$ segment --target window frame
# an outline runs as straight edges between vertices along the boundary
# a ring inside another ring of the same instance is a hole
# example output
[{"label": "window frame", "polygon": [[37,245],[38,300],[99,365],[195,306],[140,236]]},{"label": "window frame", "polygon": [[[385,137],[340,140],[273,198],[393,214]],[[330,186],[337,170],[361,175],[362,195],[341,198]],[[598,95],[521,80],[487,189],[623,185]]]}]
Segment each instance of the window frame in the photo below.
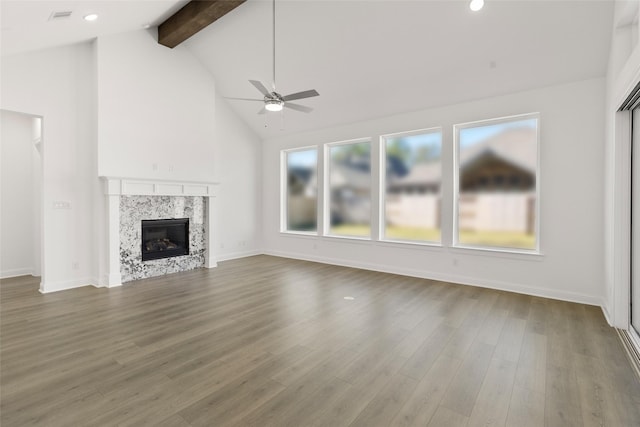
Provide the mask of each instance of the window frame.
[{"label": "window frame", "polygon": [[379,195],[378,216],[379,220],[378,241],[382,242],[437,247],[443,247],[443,237],[444,231],[442,226],[443,208],[442,195],[443,197],[442,176],[439,194],[441,202],[440,205],[440,215],[441,219],[440,230],[440,241],[435,241],[400,239],[386,238],[386,168],[387,164],[386,155],[386,139],[399,136],[408,136],[439,132],[441,140],[440,145],[441,152],[440,161],[442,175],[444,175],[445,170],[443,166],[443,161],[442,154],[444,150],[444,134],[442,125],[428,128],[384,134],[379,136],[379,154],[380,159],[378,179],[379,179]]},{"label": "window frame", "polygon": [[[321,151],[317,145],[310,145],[312,146],[298,147],[280,150],[280,176],[281,180],[280,185],[280,232],[288,234],[308,236],[320,236],[320,213],[319,208],[320,192],[319,183],[320,185],[319,167]],[[288,188],[288,156],[290,153],[316,150],[316,160],[315,164],[318,189],[316,188],[316,231],[305,231],[289,230],[287,226],[288,224],[288,199],[289,195]]]},{"label": "window frame", "polygon": [[[323,144],[323,164],[324,162],[323,173],[324,177],[323,182],[323,192],[324,196],[322,202],[323,222],[322,226],[323,230],[322,236],[330,238],[353,240],[372,242],[378,240],[374,238],[374,214],[375,210],[373,201],[374,181],[373,175],[374,147],[373,138],[369,137],[362,137],[349,140],[345,140]],[[370,169],[369,173],[370,189],[370,207],[369,220],[370,232],[368,236],[345,235],[331,234],[331,214],[330,210],[331,196],[331,186],[330,182],[331,176],[331,148],[338,146],[356,144],[365,142],[369,143],[370,149],[369,153],[370,157]]]},{"label": "window frame", "polygon": [[[452,191],[453,201],[453,215],[451,243],[451,248],[456,249],[462,249],[476,251],[486,251],[513,254],[536,255],[542,255],[541,248],[540,216],[541,208],[540,187],[541,189],[541,170],[540,165],[541,153],[540,124],[542,115],[538,112],[537,112],[481,120],[457,124],[453,125],[453,187]],[[536,198],[535,209],[535,219],[534,223],[535,231],[535,240],[536,244],[534,249],[529,249],[485,246],[465,244],[459,243],[459,198],[460,166],[459,155],[460,157],[459,138],[460,130],[475,127],[502,124],[517,121],[528,120],[531,119],[536,119],[536,157],[535,194]]]}]

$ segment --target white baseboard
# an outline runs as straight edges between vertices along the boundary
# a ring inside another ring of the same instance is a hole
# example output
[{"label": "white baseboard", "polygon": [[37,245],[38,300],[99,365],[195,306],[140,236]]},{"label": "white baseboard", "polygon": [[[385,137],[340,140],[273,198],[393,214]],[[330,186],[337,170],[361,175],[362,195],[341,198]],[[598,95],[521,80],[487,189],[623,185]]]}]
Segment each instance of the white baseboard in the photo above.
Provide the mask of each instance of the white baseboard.
[{"label": "white baseboard", "polygon": [[106,273],[101,276],[101,280],[98,282],[93,282],[99,284],[95,287],[103,287],[110,288],[122,286],[122,277],[120,273]]},{"label": "white baseboard", "polygon": [[66,290],[88,286],[96,286],[97,280],[94,278],[82,278],[80,279],[76,279],[64,281],[50,281],[45,283],[41,283],[40,292],[44,294]]},{"label": "white baseboard", "polygon": [[0,271],[0,279],[4,279],[9,278],[22,276],[29,275],[33,275],[33,270],[30,268],[20,268],[18,269],[12,269]]},{"label": "white baseboard", "polygon": [[565,301],[574,302],[602,307],[602,302],[601,298],[579,293],[555,290],[492,280],[480,279],[473,277],[437,273],[413,269],[401,268],[392,265],[372,264],[361,262],[346,261],[342,259],[308,256],[297,253],[292,253],[277,251],[264,251],[266,255],[303,260],[328,264],[369,270],[447,282],[493,289]]},{"label": "white baseboard", "polygon": [[611,327],[615,327],[611,320],[611,315],[610,317],[609,311],[606,304],[605,303],[604,299],[602,299],[600,306],[606,321]]},{"label": "white baseboard", "polygon": [[260,250],[252,250],[250,251],[245,251],[235,252],[219,255],[217,255],[217,262],[242,258],[264,254],[264,252]]},{"label": "white baseboard", "polygon": [[[458,275],[445,274],[381,264],[372,264],[364,262],[356,262],[335,258],[303,255],[299,253],[276,251],[250,250],[217,255],[217,261],[225,261],[264,254],[274,256],[348,267],[421,278],[465,285],[481,287],[524,294],[534,296],[592,305],[601,307],[606,320],[611,324],[610,317],[602,299],[594,296],[578,293],[531,286]],[[67,281],[41,283],[41,293],[49,293],[86,286],[105,287],[109,288],[119,284],[107,285],[103,281],[99,281],[95,278],[86,278]]]}]

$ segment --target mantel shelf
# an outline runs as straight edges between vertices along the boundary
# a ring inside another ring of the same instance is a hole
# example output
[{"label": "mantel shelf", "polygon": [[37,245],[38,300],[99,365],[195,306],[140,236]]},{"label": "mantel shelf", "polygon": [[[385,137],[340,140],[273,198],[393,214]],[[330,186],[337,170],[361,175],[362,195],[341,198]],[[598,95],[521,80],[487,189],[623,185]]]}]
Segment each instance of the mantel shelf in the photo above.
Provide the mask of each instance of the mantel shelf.
[{"label": "mantel shelf", "polygon": [[179,181],[129,178],[115,177],[100,177],[105,183],[104,191],[106,195],[126,195],[167,196],[194,196],[215,197],[215,192],[220,183],[214,182]]}]

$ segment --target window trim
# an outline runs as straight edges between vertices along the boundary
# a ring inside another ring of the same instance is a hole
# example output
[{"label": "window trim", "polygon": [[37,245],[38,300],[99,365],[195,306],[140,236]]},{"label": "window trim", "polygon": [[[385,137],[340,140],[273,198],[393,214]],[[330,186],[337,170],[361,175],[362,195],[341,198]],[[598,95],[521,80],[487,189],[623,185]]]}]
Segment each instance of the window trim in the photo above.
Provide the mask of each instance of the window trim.
[{"label": "window trim", "polygon": [[[443,247],[443,233],[442,224],[440,224],[440,241],[399,239],[392,239],[386,237],[386,162],[386,138],[400,136],[408,136],[439,132],[441,140],[440,143],[441,153],[443,152],[444,144],[444,134],[442,125],[433,127],[379,135],[379,172],[378,176],[379,184],[379,193],[378,216],[379,220],[378,241],[381,242],[413,245]],[[443,191],[441,182],[439,194],[442,202]],[[440,217],[442,218],[443,205],[441,202],[440,207]],[[444,172],[442,157],[441,155],[440,162],[442,171]]]},{"label": "window trim", "polygon": [[[451,231],[451,248],[478,251],[485,251],[501,253],[525,255],[542,255],[541,248],[541,235],[540,224],[541,200],[540,196],[541,178],[541,169],[540,164],[541,154],[540,133],[541,135],[540,122],[541,114],[537,112],[507,116],[490,119],[486,119],[463,123],[453,125],[453,186],[452,190],[453,200],[453,219]],[[535,217],[535,221],[534,225],[535,229],[536,247],[532,249],[497,247],[463,244],[459,243],[459,139],[460,130],[480,126],[493,125],[527,119],[536,119],[536,187],[535,192],[536,196]]]},{"label": "window trim", "polygon": [[323,198],[322,203],[323,221],[322,226],[323,232],[321,236],[331,238],[347,240],[368,241],[376,241],[373,237],[373,227],[374,213],[373,198],[374,180],[372,170],[370,167],[370,203],[371,205],[369,223],[370,227],[370,232],[369,236],[357,236],[330,234],[331,226],[331,221],[330,204],[331,200],[330,169],[331,162],[330,151],[332,147],[361,143],[366,142],[370,144],[370,161],[372,166],[374,145],[372,137],[361,137],[352,139],[333,142],[323,144]]},{"label": "window trim", "polygon": [[[288,230],[287,226],[288,222],[288,154],[295,152],[315,150],[316,152],[316,175],[319,179],[319,162],[320,150],[317,145],[310,145],[310,146],[291,148],[292,149],[284,149],[280,151],[280,217],[280,233],[310,236],[318,236],[320,231],[320,212],[316,208],[316,231],[304,231]],[[316,191],[316,196],[319,200],[319,187]]]}]

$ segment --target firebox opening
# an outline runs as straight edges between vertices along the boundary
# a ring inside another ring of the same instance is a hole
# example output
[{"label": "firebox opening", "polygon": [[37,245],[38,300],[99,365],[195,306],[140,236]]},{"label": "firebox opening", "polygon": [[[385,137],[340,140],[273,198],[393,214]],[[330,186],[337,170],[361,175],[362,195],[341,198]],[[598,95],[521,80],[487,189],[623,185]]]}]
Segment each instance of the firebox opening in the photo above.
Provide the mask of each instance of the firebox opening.
[{"label": "firebox opening", "polygon": [[189,218],[175,219],[142,220],[142,261],[145,261],[180,256],[189,254]]}]

